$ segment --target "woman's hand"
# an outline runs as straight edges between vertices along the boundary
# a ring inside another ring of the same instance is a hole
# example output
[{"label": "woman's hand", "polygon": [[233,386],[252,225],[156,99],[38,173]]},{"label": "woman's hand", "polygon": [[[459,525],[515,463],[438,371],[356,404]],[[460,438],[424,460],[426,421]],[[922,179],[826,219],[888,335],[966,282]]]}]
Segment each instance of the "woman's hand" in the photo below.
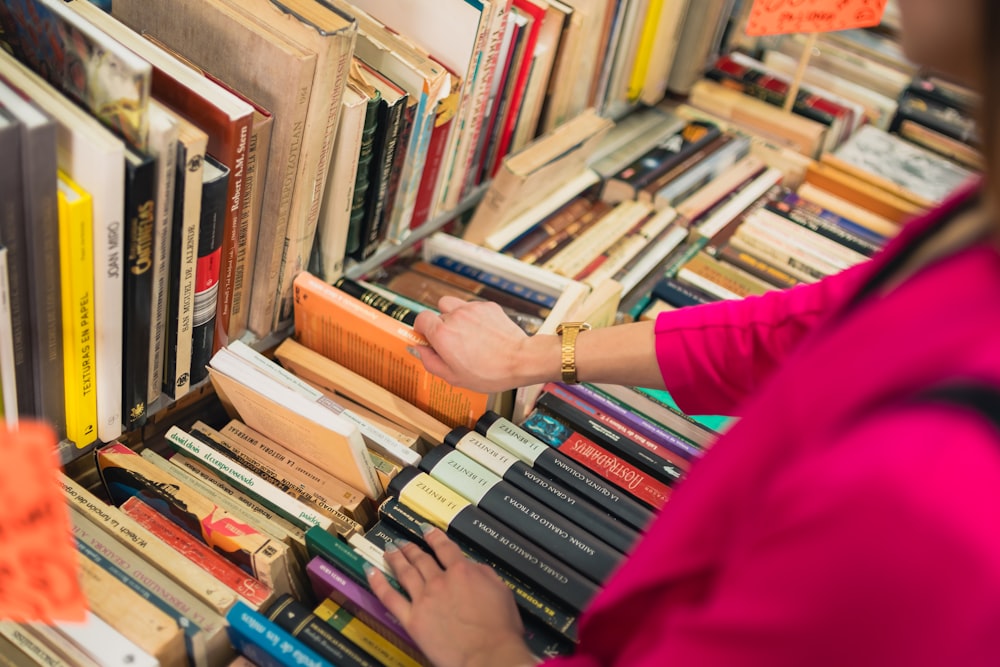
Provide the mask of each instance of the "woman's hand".
[{"label": "woman's hand", "polygon": [[555,336],[539,336],[529,337],[493,302],[466,302],[454,297],[446,296],[439,300],[440,316],[428,311],[421,312],[415,320],[414,329],[428,340],[429,346],[414,348],[426,369],[452,384],[488,394],[559,377],[559,342]]},{"label": "woman's hand", "polygon": [[438,667],[520,667],[536,663],[523,641],[523,629],[511,592],[488,566],[471,562],[441,530],[431,527],[424,538],[434,551],[437,561],[414,544],[408,542],[400,548],[386,548],[385,557],[410,600],[391,587],[382,573],[376,569],[369,570],[369,582],[374,593],[403,626],[431,662]]}]

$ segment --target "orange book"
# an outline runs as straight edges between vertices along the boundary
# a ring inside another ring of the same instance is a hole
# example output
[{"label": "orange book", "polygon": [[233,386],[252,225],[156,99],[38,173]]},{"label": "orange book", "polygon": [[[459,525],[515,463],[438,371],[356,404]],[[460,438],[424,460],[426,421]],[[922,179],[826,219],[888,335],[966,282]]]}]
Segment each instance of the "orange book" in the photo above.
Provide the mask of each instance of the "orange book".
[{"label": "orange book", "polygon": [[296,338],[302,344],[386,389],[452,427],[461,425],[471,428],[494,401],[492,396],[453,386],[426,371],[420,361],[406,349],[427,346],[427,341],[410,327],[335,288],[307,273],[300,273],[294,283],[294,313]]},{"label": "orange book", "polygon": [[825,162],[813,162],[806,171],[806,182],[860,206],[894,222],[900,224],[922,213],[925,209],[902,197]]}]

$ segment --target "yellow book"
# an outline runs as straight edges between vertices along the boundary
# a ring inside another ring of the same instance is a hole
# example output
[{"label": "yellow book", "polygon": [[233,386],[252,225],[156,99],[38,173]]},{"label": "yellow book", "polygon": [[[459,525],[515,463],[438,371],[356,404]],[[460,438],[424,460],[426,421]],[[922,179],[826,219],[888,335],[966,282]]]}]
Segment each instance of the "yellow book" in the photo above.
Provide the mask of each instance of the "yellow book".
[{"label": "yellow book", "polygon": [[642,93],[650,63],[650,59],[658,36],[658,29],[660,25],[660,18],[665,0],[650,0],[634,62],[627,90],[627,97],[630,103],[638,100]]},{"label": "yellow book", "polygon": [[420,667],[421,663],[406,654],[369,626],[342,608],[337,603],[330,599],[326,599],[314,610],[314,614],[326,622],[338,631],[346,638],[352,641],[387,667]]},{"label": "yellow book", "polygon": [[93,205],[91,195],[81,188],[60,170],[58,174],[58,206],[61,286],[62,294],[63,340],[67,438],[81,448],[97,440],[97,404],[94,349],[94,316]]}]

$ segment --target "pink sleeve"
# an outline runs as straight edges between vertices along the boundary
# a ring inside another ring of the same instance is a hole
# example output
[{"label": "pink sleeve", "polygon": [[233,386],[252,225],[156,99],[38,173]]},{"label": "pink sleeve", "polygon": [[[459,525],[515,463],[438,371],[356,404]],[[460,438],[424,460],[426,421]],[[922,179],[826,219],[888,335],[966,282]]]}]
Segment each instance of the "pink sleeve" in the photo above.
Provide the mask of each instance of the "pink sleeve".
[{"label": "pink sleeve", "polygon": [[[815,454],[787,469],[759,498],[749,499],[755,508],[741,524],[723,563],[703,576],[715,577],[711,594],[670,607],[674,590],[649,589],[644,596],[632,599],[614,646],[589,646],[583,636],[582,655],[546,662],[544,667],[588,667],[598,664],[619,667],[658,667],[665,664],[705,667],[812,667],[905,665],[919,667],[949,664],[978,667],[996,665],[1000,614],[1000,507],[995,490],[1000,486],[1000,435],[983,420],[961,416],[954,408],[923,405],[894,410],[868,420],[832,441],[809,444]],[[954,447],[942,456],[942,432]]]},{"label": "pink sleeve", "polygon": [[744,299],[720,302],[661,313],[656,320],[656,355],[666,388],[685,411],[692,414],[712,414],[735,415],[742,400],[753,393],[771,372],[815,325],[829,315],[859,288],[867,262],[815,283]]}]

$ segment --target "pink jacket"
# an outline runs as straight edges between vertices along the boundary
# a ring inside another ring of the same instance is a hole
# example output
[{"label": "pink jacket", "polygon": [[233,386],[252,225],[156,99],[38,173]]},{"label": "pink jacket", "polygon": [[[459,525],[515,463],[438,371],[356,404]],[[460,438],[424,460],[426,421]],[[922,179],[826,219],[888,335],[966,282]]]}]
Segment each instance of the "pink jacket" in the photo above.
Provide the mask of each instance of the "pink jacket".
[{"label": "pink jacket", "polygon": [[694,413],[739,414],[743,418],[698,462],[636,549],[583,616],[577,655],[545,663],[551,667],[603,665],[701,667],[859,666],[1000,665],[1000,433],[981,416],[960,407],[916,400],[915,393],[957,378],[978,378],[1000,388],[1000,252],[985,242],[929,266],[888,295],[872,297],[843,313],[842,309],[869,277],[926,229],[939,223],[958,203],[954,199],[930,215],[911,224],[873,261],[816,284],[737,302],[725,302],[661,315],[657,322],[657,355],[666,384],[684,409]]}]

